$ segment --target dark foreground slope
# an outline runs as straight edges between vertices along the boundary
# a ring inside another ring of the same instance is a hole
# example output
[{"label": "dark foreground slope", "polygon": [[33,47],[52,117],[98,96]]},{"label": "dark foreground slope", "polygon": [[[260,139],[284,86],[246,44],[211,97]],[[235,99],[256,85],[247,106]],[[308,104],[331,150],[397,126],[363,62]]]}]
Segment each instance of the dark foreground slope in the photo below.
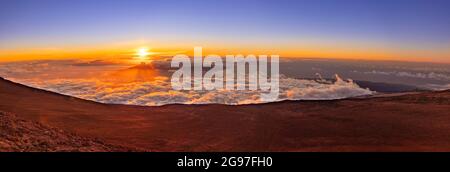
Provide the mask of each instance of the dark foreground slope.
[{"label": "dark foreground slope", "polygon": [[21,119],[11,113],[0,112],[0,151],[23,152],[23,151],[56,152],[74,152],[72,151],[92,152],[127,151],[133,151],[123,147],[107,144],[97,139],[87,138],[78,136],[72,133],[69,133],[59,129],[41,124],[40,123]]},{"label": "dark foreground slope", "polygon": [[0,110],[15,114],[19,117],[62,129],[84,137],[99,138],[111,144],[140,148],[153,151],[450,151],[450,91],[413,94],[400,96],[326,101],[288,101],[268,104],[233,106],[219,105],[170,105],[158,107],[148,107],[102,104],[31,88],[4,80],[0,80]]}]

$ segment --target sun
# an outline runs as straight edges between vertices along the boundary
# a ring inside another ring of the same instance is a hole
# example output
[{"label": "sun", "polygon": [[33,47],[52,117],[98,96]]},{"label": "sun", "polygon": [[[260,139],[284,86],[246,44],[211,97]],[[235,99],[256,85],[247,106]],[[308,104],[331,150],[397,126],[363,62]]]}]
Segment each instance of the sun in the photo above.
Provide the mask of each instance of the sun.
[{"label": "sun", "polygon": [[140,48],[139,47],[136,51],[137,58],[142,59],[146,59],[147,57],[148,56],[152,54],[149,52],[149,48],[143,47]]}]

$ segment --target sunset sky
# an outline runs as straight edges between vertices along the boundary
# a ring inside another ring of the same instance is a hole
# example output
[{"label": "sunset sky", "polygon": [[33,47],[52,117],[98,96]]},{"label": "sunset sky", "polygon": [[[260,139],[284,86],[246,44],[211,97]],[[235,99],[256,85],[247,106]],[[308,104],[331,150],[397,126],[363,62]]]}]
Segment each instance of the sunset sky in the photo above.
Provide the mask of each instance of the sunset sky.
[{"label": "sunset sky", "polygon": [[450,0],[330,0],[276,0],[216,0],[212,1],[202,0],[83,0],[2,0],[0,7],[0,61],[78,58],[116,58],[132,56],[138,47],[148,47],[150,51],[163,55],[182,53],[190,54],[194,46],[203,46],[204,52],[222,55],[229,54],[278,54],[283,57],[307,57],[387,60],[425,61],[450,63]]}]

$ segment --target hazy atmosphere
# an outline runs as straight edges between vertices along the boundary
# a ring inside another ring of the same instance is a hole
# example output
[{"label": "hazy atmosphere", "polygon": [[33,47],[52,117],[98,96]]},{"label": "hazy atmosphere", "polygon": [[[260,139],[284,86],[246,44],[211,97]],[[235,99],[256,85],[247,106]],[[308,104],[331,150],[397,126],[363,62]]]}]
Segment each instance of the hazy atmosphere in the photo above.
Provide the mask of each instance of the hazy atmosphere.
[{"label": "hazy atmosphere", "polygon": [[448,33],[450,13],[448,9],[450,2],[446,0],[407,0],[381,0],[377,1],[363,0],[283,0],[279,1],[263,0],[224,0],[218,1],[196,0],[156,0],[152,1],[140,0],[123,1],[119,0],[98,0],[94,3],[88,0],[67,1],[51,0],[5,0],[0,7],[0,61],[8,61],[38,59],[109,58],[129,58],[135,49],[144,46],[150,48],[152,55],[172,55],[182,52],[190,54],[193,46],[203,46],[206,52],[222,55],[231,54],[277,54],[283,57],[331,58],[441,62],[450,63],[450,33]]}]

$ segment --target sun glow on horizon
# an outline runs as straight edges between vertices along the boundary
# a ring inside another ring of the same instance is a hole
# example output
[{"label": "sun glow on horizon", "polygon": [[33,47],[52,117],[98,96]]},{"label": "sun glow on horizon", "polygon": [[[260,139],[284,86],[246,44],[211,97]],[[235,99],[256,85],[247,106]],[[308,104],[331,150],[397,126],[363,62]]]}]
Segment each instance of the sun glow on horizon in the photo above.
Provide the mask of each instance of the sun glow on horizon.
[{"label": "sun glow on horizon", "polygon": [[[282,57],[289,58],[314,58],[367,60],[382,61],[388,60],[401,61],[423,62],[450,63],[449,59],[450,53],[442,51],[420,50],[398,50],[394,48],[388,48],[365,46],[366,48],[356,47],[352,44],[337,47],[329,46],[303,46],[293,47],[295,46],[282,45],[275,47],[264,45],[233,46],[228,44],[217,45],[213,44],[204,45],[204,55],[213,54],[224,56],[231,54],[278,54]],[[161,57],[167,57],[182,53],[192,57],[193,53],[192,49],[189,45],[183,46],[175,46],[163,44],[140,42],[135,43],[123,44],[114,43],[104,44],[88,44],[81,46],[64,46],[52,48],[28,47],[12,49],[0,49],[0,62],[6,62],[36,60],[51,60],[74,59],[110,59],[135,63],[149,62],[157,60]],[[153,46],[150,49],[149,43]]]},{"label": "sun glow on horizon", "polygon": [[136,57],[141,60],[145,60],[149,57],[148,56],[152,54],[149,50],[149,48],[145,47],[140,47],[142,48],[138,48],[136,51]]}]

